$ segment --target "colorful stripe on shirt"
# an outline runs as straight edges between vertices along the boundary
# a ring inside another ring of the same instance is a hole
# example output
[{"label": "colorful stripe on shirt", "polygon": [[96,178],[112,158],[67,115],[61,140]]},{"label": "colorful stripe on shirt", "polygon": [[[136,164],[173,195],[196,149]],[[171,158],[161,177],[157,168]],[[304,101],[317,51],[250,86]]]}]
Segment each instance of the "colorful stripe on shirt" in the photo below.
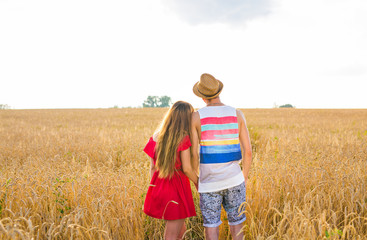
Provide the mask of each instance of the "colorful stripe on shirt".
[{"label": "colorful stripe on shirt", "polygon": [[238,144],[239,142],[239,140],[237,139],[228,139],[224,140],[213,140],[201,141],[201,146],[212,146],[216,148],[216,146],[229,145]]},{"label": "colorful stripe on shirt", "polygon": [[239,142],[239,134],[238,129],[237,116],[224,116],[222,117],[209,117],[201,118],[201,122],[200,163],[207,164],[219,163],[223,163],[242,159],[240,143]]},{"label": "colorful stripe on shirt", "polygon": [[215,130],[208,130],[201,133],[201,138],[202,140],[213,139],[225,139],[238,138],[238,129],[228,129],[226,130],[219,131]]},{"label": "colorful stripe on shirt", "polygon": [[232,116],[228,116],[226,117],[209,117],[203,118],[200,120],[202,125],[213,124],[218,124],[219,121],[221,124],[232,123],[237,123],[237,117]]}]

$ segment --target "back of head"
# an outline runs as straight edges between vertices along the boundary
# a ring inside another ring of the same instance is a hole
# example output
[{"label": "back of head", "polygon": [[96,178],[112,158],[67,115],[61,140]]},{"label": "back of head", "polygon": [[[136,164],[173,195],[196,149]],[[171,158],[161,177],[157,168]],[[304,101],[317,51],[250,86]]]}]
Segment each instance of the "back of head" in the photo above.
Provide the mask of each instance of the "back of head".
[{"label": "back of head", "polygon": [[176,160],[176,154],[178,147],[183,139],[186,135],[190,135],[191,129],[191,115],[194,110],[192,106],[188,103],[183,101],[178,101],[172,105],[172,106],[166,114],[161,124],[160,128],[158,132],[156,152],[157,156],[156,166],[159,171],[159,177],[163,178],[168,177],[172,177],[174,173],[175,166]]}]

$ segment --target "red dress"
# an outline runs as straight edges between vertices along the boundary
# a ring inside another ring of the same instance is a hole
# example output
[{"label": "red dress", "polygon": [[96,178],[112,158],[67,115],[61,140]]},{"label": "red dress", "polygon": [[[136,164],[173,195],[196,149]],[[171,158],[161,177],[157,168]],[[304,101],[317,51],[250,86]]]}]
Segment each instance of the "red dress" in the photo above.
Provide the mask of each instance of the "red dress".
[{"label": "red dress", "polygon": [[[160,219],[171,220],[181,219],[189,217],[196,216],[195,208],[192,196],[190,182],[187,176],[183,173],[181,160],[180,157],[180,152],[189,148],[191,144],[189,136],[186,136],[179,145],[177,152],[177,157],[175,166],[176,170],[171,179],[167,178],[158,178],[159,172],[155,171],[152,177],[147,193],[144,204],[144,213],[152,217]],[[151,136],[143,151],[148,154],[153,160],[155,165],[156,160],[155,151],[156,143]]]}]

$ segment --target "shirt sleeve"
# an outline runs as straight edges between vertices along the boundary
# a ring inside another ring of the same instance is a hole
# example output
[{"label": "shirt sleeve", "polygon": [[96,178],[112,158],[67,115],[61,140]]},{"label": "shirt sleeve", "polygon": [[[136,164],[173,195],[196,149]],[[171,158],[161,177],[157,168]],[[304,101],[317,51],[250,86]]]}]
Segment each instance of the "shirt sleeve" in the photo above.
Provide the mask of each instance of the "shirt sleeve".
[{"label": "shirt sleeve", "polygon": [[186,135],[183,139],[178,149],[178,151],[183,151],[187,149],[192,146],[189,135]]},{"label": "shirt sleeve", "polygon": [[153,139],[152,137],[151,137],[146,145],[144,149],[144,151],[147,155],[153,159],[154,159],[155,151],[155,147],[156,143]]}]

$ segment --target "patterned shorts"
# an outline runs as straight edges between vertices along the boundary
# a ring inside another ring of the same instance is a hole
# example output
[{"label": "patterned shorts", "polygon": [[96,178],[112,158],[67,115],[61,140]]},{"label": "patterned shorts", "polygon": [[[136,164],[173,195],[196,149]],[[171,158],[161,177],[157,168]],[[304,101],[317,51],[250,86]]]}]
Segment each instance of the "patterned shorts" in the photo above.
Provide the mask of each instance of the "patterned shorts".
[{"label": "patterned shorts", "polygon": [[221,223],[221,206],[222,204],[227,214],[228,222],[229,225],[236,225],[241,223],[245,221],[246,217],[243,212],[240,216],[239,209],[241,205],[246,199],[246,191],[245,184],[244,182],[239,185],[231,188],[222,190],[217,192],[200,193],[200,207],[203,217],[204,227],[218,227]]}]

